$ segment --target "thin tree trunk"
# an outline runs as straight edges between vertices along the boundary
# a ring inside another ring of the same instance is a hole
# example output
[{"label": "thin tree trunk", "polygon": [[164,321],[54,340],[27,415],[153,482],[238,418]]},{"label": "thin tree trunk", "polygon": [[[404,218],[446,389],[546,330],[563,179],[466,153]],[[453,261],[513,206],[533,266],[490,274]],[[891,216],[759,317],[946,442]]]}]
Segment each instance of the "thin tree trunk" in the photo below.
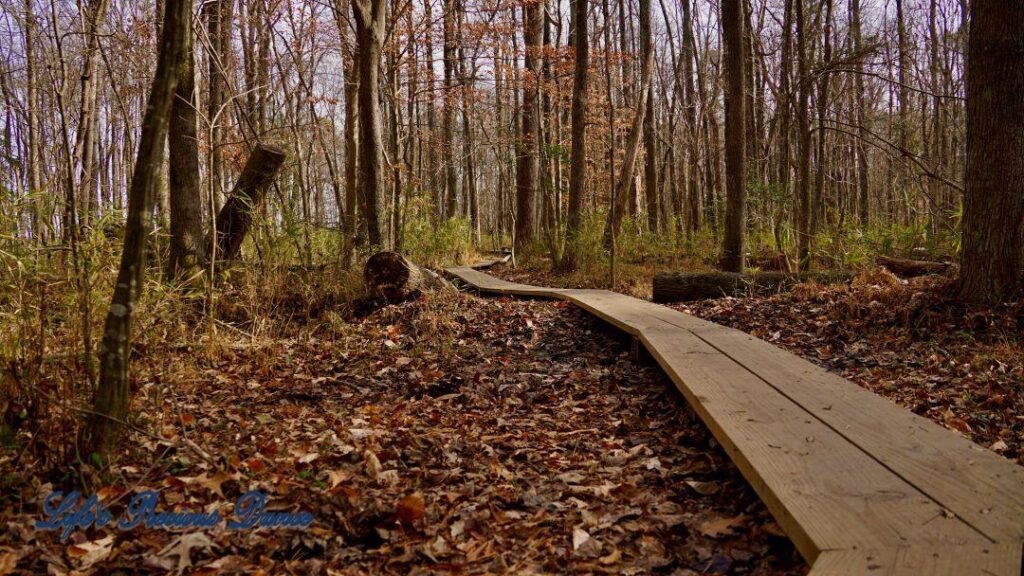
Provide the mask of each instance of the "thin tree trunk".
[{"label": "thin tree trunk", "polygon": [[132,314],[144,284],[146,241],[149,231],[153,196],[163,148],[166,139],[170,113],[179,71],[187,55],[185,36],[190,33],[186,25],[192,3],[185,0],[165,0],[165,16],[157,66],[148,101],[130,190],[123,250],[116,283],[106,320],[100,353],[101,373],[87,435],[87,445],[104,459],[112,453],[116,445],[122,423],[126,419],[130,402],[129,375],[129,358]]},{"label": "thin tree trunk", "polygon": [[860,138],[855,139],[854,143],[857,161],[858,213],[861,228],[866,230],[870,223],[869,188],[869,180],[866,143],[868,139],[864,78],[863,77],[864,59],[861,29],[860,0],[850,0],[850,26],[856,55],[855,64],[854,84],[856,95],[856,115]]},{"label": "thin tree trunk", "polygon": [[807,37],[803,0],[796,0],[796,13],[798,101],[796,109],[799,137],[799,150],[797,207],[798,265],[800,271],[809,270],[811,233],[810,220],[811,216],[810,195],[810,167],[811,135],[808,116],[808,103],[811,84],[808,71]]},{"label": "thin tree trunk", "polygon": [[[660,212],[661,208],[657,167],[657,142],[655,128],[654,90],[649,87],[645,89],[646,101],[643,129],[643,136],[646,162],[645,160],[644,184],[647,207],[648,229],[652,232],[658,231],[660,227]],[[639,0],[641,56],[643,62],[653,61],[655,55],[651,31],[651,0]]]},{"label": "thin tree trunk", "polygon": [[725,72],[725,117],[726,193],[727,197],[723,249],[721,261],[721,269],[728,272],[741,272],[744,265],[745,206],[746,200],[745,182],[746,178],[745,152],[746,100],[744,93],[745,89],[744,15],[743,0],[722,0],[722,18]]},{"label": "thin tree trunk", "polygon": [[576,268],[582,256],[581,251],[582,214],[587,175],[585,140],[586,140],[586,106],[589,77],[589,63],[588,0],[572,0],[573,44],[575,60],[574,67],[574,80],[571,111],[571,139],[569,204],[567,222],[567,246],[561,262],[561,268],[568,271]]},{"label": "thin tree trunk", "polygon": [[202,215],[203,207],[199,169],[199,155],[196,111],[194,45],[191,29],[192,12],[188,11],[185,25],[188,32],[183,38],[186,54],[181,66],[170,119],[168,137],[169,171],[170,250],[167,266],[167,277],[173,279],[192,274],[195,269],[203,267],[206,261],[206,244],[204,240]]},{"label": "thin tree trunk", "polygon": [[525,48],[521,140],[518,147],[516,178],[516,247],[518,251],[528,246],[533,241],[536,228],[534,218],[538,170],[538,129],[539,95],[542,33],[541,10],[538,2],[530,1],[524,7],[524,40]]},{"label": "thin tree trunk", "polygon": [[821,227],[824,216],[825,172],[826,164],[825,157],[827,152],[825,122],[828,105],[830,82],[828,67],[831,63],[832,47],[831,43],[833,0],[824,0],[825,13],[824,17],[822,65],[825,69],[819,76],[818,82],[817,117],[818,128],[817,135],[817,159],[811,229],[812,237]]}]

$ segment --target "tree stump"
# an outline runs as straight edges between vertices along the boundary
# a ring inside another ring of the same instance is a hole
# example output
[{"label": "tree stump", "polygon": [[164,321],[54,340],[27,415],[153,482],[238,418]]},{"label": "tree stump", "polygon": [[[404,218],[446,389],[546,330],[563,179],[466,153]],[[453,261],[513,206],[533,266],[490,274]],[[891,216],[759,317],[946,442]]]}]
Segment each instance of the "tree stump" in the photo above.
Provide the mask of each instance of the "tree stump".
[{"label": "tree stump", "polygon": [[776,292],[803,282],[813,281],[825,284],[849,281],[853,277],[852,273],[843,271],[807,272],[797,274],[782,272],[763,272],[754,274],[725,272],[662,272],[654,275],[652,296],[655,303],[680,302],[740,295],[750,293],[760,294]]}]

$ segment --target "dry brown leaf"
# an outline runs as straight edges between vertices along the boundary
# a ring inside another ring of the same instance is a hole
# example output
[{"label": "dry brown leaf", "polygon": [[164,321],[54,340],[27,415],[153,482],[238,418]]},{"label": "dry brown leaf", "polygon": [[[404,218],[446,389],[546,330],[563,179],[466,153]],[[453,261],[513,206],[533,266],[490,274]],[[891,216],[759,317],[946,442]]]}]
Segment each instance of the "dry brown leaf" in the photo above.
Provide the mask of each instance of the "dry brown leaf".
[{"label": "dry brown leaf", "polygon": [[67,547],[68,556],[74,559],[77,563],[80,570],[85,570],[108,557],[112,551],[115,536],[111,535],[95,541],[89,541],[78,544],[71,545]]},{"label": "dry brown leaf", "polygon": [[14,552],[5,552],[0,554],[0,576],[6,576],[15,570],[18,559],[18,554]]},{"label": "dry brown leaf", "polygon": [[423,496],[421,492],[416,492],[406,496],[400,500],[397,506],[396,514],[403,526],[410,526],[424,517],[425,513],[425,504]]},{"label": "dry brown leaf", "polygon": [[742,516],[722,518],[704,523],[699,527],[699,531],[706,536],[710,538],[720,538],[733,535],[735,530],[747,522],[747,516]]}]

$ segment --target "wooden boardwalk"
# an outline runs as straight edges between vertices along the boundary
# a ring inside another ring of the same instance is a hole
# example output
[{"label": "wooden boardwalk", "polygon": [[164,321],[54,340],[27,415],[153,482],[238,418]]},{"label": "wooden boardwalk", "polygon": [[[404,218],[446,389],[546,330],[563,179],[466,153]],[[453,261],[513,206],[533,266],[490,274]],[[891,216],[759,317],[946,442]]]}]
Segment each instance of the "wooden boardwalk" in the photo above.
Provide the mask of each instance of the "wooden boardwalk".
[{"label": "wooden boardwalk", "polygon": [[476,270],[481,265],[449,268],[446,272],[483,292],[568,300],[638,339],[662,367],[732,459],[811,566],[811,575],[1021,575],[1024,534],[1024,468],[969,440],[790,353],[744,333],[669,308],[606,290],[556,289],[508,282]]}]

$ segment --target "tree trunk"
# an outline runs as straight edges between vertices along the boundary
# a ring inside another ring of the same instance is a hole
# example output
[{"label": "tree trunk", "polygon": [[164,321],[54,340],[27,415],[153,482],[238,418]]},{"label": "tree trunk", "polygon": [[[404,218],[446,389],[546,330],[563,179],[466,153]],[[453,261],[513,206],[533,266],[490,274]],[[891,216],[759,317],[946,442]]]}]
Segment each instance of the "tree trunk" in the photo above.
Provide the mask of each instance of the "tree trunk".
[{"label": "tree trunk", "polygon": [[386,247],[387,237],[384,233],[386,229],[384,206],[383,160],[382,155],[383,145],[378,74],[385,28],[386,2],[382,0],[353,0],[352,4],[356,34],[356,58],[358,71],[359,171],[363,200],[363,214],[366,221],[369,244],[374,247]]},{"label": "tree trunk", "polygon": [[216,220],[216,248],[215,257],[218,262],[237,259],[243,242],[252,224],[253,216],[261,202],[265,189],[273,182],[285,159],[285,153],[276,147],[260,144],[253,150],[228,199],[218,214]]},{"label": "tree trunk", "polygon": [[860,0],[850,0],[850,26],[856,58],[855,63],[854,83],[856,95],[856,116],[860,138],[856,138],[854,143],[857,161],[858,211],[858,216],[862,230],[866,230],[870,223],[869,184],[867,154],[867,144],[868,138],[864,80],[862,72],[864,59],[861,30]]},{"label": "tree trunk", "polygon": [[[655,128],[654,89],[646,88],[646,112],[643,125],[645,157],[644,187],[647,206],[647,213],[648,229],[653,233],[659,231],[660,221],[660,199],[657,166],[657,146]],[[654,59],[654,48],[651,31],[651,0],[639,0],[641,57],[644,62]]]},{"label": "tree trunk", "polygon": [[521,140],[518,147],[516,178],[516,248],[519,252],[533,241],[536,226],[534,220],[538,171],[538,123],[542,27],[540,3],[530,0],[524,7],[524,36],[525,50]]},{"label": "tree trunk", "polygon": [[132,315],[144,283],[146,240],[149,233],[153,196],[163,148],[166,139],[170,113],[179,71],[186,56],[186,35],[191,33],[186,26],[192,2],[184,0],[165,0],[165,14],[156,72],[152,84],[144,118],[136,163],[130,187],[124,244],[116,283],[106,320],[100,354],[101,372],[87,434],[87,445],[104,459],[111,454],[116,445],[122,423],[126,418],[130,402],[129,371],[130,334]]},{"label": "tree trunk", "polygon": [[173,279],[191,275],[195,269],[203,266],[206,261],[206,244],[204,240],[202,212],[203,206],[200,182],[195,90],[194,40],[191,31],[191,10],[187,16],[186,28],[189,32],[183,38],[186,54],[181,67],[170,119],[168,137],[169,172],[170,249],[167,267],[167,278]]},{"label": "tree trunk", "polygon": [[811,235],[810,220],[811,216],[810,195],[810,161],[811,135],[808,116],[809,95],[811,83],[809,78],[807,46],[807,30],[802,0],[796,0],[795,13],[797,41],[797,63],[798,101],[796,112],[798,125],[800,153],[798,170],[797,218],[798,254],[798,267],[802,272],[810,267],[810,251]]},{"label": "tree trunk", "polygon": [[650,89],[653,69],[653,53],[651,53],[642,65],[641,76],[641,90],[637,96],[636,109],[625,150],[625,155],[616,186],[618,193],[615,204],[609,212],[603,240],[604,246],[608,250],[612,245],[613,239],[619,232],[622,221],[634,193],[626,194],[632,187],[635,165],[640,148],[644,122],[647,112],[647,106],[648,102],[647,93]]},{"label": "tree trunk", "polygon": [[563,270],[572,270],[577,267],[581,257],[582,214],[587,175],[586,156],[586,106],[589,77],[589,44],[587,0],[573,0],[572,9],[574,52],[575,59],[571,114],[571,142],[569,200],[567,223],[567,246],[560,265]]},{"label": "tree trunk", "polygon": [[909,278],[931,274],[944,274],[950,271],[951,267],[950,263],[917,260],[896,258],[883,256],[877,256],[876,262],[897,276],[904,278]]},{"label": "tree trunk", "polygon": [[687,188],[689,211],[689,220],[688,233],[699,231],[701,227],[701,193],[699,179],[699,140],[696,101],[696,90],[693,84],[694,64],[696,53],[691,20],[691,0],[681,0],[682,4],[683,20],[681,24],[683,41],[682,54],[683,83],[687,141],[687,173],[688,177]]},{"label": "tree trunk", "polygon": [[828,106],[830,83],[830,75],[827,70],[831,63],[832,46],[831,44],[833,0],[824,0],[824,15],[822,65],[826,69],[820,73],[818,81],[817,114],[817,143],[815,183],[812,214],[811,231],[812,237],[822,227],[824,216],[825,177],[826,164],[825,159],[827,152],[825,122]]},{"label": "tree trunk", "polygon": [[223,122],[225,117],[222,112],[225,104],[227,88],[226,74],[231,50],[231,28],[234,0],[215,0],[204,5],[207,21],[207,33],[209,41],[208,52],[208,82],[207,121],[212,123],[211,129],[209,178],[214,197],[215,204],[219,207],[224,198],[223,183],[223,166],[220,148],[224,138]]},{"label": "tree trunk", "polygon": [[961,273],[957,289],[959,297],[965,301],[992,304],[1008,301],[1024,295],[1024,155],[1024,97],[1024,17],[1024,3],[999,0],[974,0],[971,4],[971,18],[966,76],[967,103],[967,158],[962,238]]},{"label": "tree trunk", "polygon": [[725,147],[726,161],[726,190],[727,196],[723,251],[721,261],[722,269],[729,272],[742,272],[744,263],[746,160],[745,128],[746,116],[744,109],[746,104],[744,78],[745,56],[743,47],[744,35],[744,12],[742,0],[722,0],[723,43],[725,50],[725,69],[726,143]]},{"label": "tree trunk", "polygon": [[455,0],[443,0],[443,59],[444,81],[442,129],[442,146],[444,155],[445,175],[445,218],[452,218],[457,216],[458,199],[458,185],[455,158],[454,144],[455,88],[454,70],[456,57],[455,34]]},{"label": "tree trunk", "polygon": [[423,287],[425,276],[421,269],[399,253],[388,251],[375,253],[367,261],[364,267],[364,279],[371,298],[382,299],[388,302],[400,302],[414,296]]}]

